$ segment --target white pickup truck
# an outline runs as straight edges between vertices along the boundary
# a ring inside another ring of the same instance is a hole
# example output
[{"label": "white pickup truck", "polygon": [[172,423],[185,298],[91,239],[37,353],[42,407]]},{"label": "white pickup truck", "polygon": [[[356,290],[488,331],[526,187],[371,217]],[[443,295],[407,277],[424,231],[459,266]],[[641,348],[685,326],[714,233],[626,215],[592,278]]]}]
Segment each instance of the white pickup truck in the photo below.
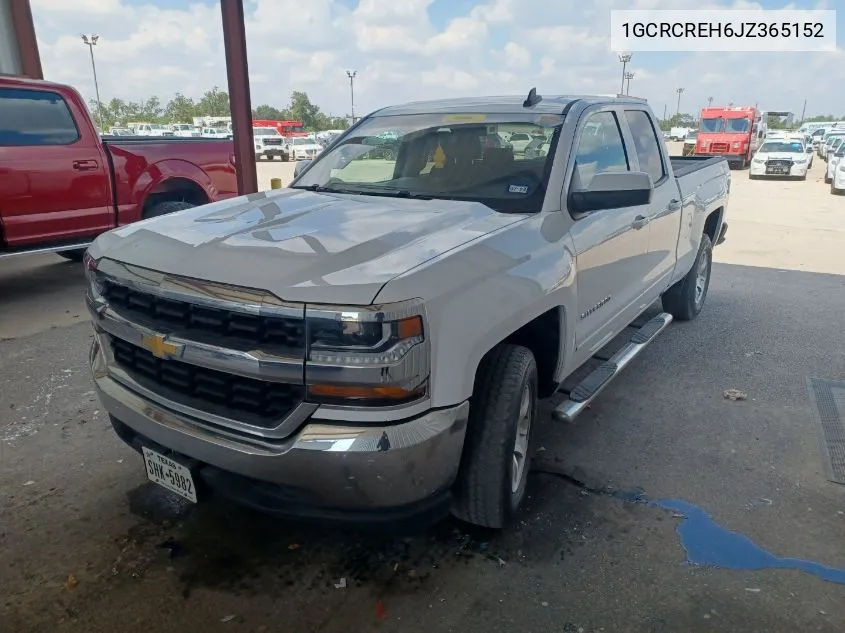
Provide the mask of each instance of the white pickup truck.
[{"label": "white pickup truck", "polygon": [[[496,528],[508,523],[524,498],[538,418],[538,400],[565,390],[553,418],[570,421],[674,319],[690,320],[700,313],[709,287],[713,246],[724,240],[730,173],[724,158],[669,158],[653,114],[644,102],[630,98],[540,97],[532,89],[527,98],[458,99],[388,107],[363,118],[314,161],[297,165],[299,174],[289,188],[252,194],[135,223],[100,236],[86,253],[87,297],[95,332],[90,358],[96,389],[119,437],[142,453],[148,478],[194,502],[213,489],[250,506],[285,515],[372,520],[451,512],[470,523]],[[511,134],[546,135],[549,151],[530,157],[485,140]],[[601,351],[640,317],[629,342],[608,357]],[[396,156],[384,158],[383,135],[396,135]],[[664,310],[651,319],[641,316],[660,299]],[[572,385],[576,370],[587,375]]]},{"label": "white pickup truck", "polygon": [[252,128],[255,155],[257,160],[267,159],[272,160],[278,156],[284,161],[290,160],[290,154],[285,148],[285,139],[276,128],[256,126]]}]

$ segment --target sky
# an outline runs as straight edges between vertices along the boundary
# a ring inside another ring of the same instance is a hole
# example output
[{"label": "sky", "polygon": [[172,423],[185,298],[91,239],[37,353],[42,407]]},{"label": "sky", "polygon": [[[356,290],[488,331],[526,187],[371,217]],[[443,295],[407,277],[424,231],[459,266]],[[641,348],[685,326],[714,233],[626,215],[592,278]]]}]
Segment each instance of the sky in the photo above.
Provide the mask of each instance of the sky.
[{"label": "sky", "polygon": [[[350,88],[346,70],[357,70],[354,86],[356,116],[399,102],[471,95],[525,94],[536,85],[539,94],[612,94],[620,91],[622,67],[609,44],[610,9],[699,9],[703,8],[830,9],[842,4],[837,16],[838,46],[834,53],[635,53],[627,70],[634,72],[630,93],[647,99],[658,116],[677,110],[677,88],[682,87],[681,112],[696,113],[713,96],[713,105],[758,105],[761,109],[794,111],[800,117],[805,99],[807,116],[830,113],[845,115],[845,3],[841,0],[732,0],[244,0],[252,103],[285,107],[293,90],[304,91],[325,113],[342,116],[350,114]],[[225,89],[226,76],[219,2],[212,0],[31,0],[45,78],[75,86],[88,99],[95,97],[90,58],[79,34],[99,34],[95,53],[101,99],[141,100],[156,94],[164,103],[177,92],[196,98],[215,85]]]}]

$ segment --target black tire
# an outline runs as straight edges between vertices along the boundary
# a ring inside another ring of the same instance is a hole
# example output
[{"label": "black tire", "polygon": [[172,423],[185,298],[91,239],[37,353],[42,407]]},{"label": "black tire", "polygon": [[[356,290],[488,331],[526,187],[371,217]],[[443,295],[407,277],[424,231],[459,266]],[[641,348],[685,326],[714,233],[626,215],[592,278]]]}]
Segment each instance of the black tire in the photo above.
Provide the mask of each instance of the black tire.
[{"label": "black tire", "polygon": [[73,262],[82,262],[86,249],[77,249],[57,252],[56,255]]},{"label": "black tire", "polygon": [[[534,447],[533,439],[539,411],[537,394],[538,382],[537,366],[532,352],[525,347],[508,344],[501,344],[489,352],[480,365],[477,373],[474,392],[471,398],[468,426],[461,466],[454,492],[453,514],[459,519],[478,526],[497,529],[504,527],[514,515],[524,498]],[[529,423],[523,437],[527,435],[522,468],[514,488],[514,457],[518,430],[520,426],[520,409],[527,389]]]},{"label": "black tire", "polygon": [[749,178],[750,180],[754,180],[758,179],[758,176],[756,175],[749,174]]},{"label": "black tire", "polygon": [[825,173],[824,179],[824,183],[827,184],[831,184],[832,180],[833,179],[829,178]]},{"label": "black tire", "polygon": [[839,195],[844,191],[835,187],[833,181],[831,181],[830,188],[830,193],[833,195]]},{"label": "black tire", "polygon": [[147,210],[144,214],[144,219],[165,215],[179,211],[195,207],[194,204],[182,201],[165,201],[154,205]]},{"label": "black tire", "polygon": [[[709,287],[712,268],[712,244],[708,235],[703,233],[697,256],[690,270],[685,277],[677,282],[664,293],[662,297],[663,309],[679,321],[688,321],[697,317],[704,305]],[[700,296],[697,291],[697,284],[698,274],[701,266],[704,266],[705,275]]]}]

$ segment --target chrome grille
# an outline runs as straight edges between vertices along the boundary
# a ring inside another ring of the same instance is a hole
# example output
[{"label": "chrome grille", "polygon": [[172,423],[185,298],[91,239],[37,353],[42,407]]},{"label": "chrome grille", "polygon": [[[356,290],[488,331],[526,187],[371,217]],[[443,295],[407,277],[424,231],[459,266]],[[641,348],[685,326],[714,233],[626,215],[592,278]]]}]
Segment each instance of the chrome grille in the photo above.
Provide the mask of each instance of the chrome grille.
[{"label": "chrome grille", "polygon": [[730,147],[730,143],[721,143],[715,142],[711,144],[711,151],[715,153],[724,153],[729,151]]},{"label": "chrome grille", "polygon": [[304,318],[270,315],[249,314],[167,298],[116,283],[103,277],[100,284],[100,291],[110,308],[125,318],[162,333],[178,332],[182,335],[202,340],[212,336],[215,344],[240,349],[248,349],[258,345],[265,350],[282,350],[295,356],[304,356],[305,346]]},{"label": "chrome grille", "polygon": [[268,382],[209,369],[171,359],[164,360],[156,357],[151,352],[116,337],[109,336],[110,344],[115,363],[141,386],[173,401],[196,410],[265,428],[275,428],[304,398],[304,385]]},{"label": "chrome grille", "polygon": [[282,144],[282,139],[280,138],[274,138],[270,137],[272,138],[264,138],[263,140],[263,144],[267,146],[281,146]]}]

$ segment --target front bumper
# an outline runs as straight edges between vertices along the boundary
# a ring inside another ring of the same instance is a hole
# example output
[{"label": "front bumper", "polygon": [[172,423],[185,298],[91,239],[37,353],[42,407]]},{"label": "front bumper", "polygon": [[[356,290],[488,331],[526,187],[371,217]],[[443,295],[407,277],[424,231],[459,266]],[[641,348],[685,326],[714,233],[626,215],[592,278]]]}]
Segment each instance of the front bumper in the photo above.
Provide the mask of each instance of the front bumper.
[{"label": "front bumper", "polygon": [[287,155],[287,152],[282,148],[264,148],[256,152],[268,157],[274,157],[276,156],[283,157]]},{"label": "front bumper", "polygon": [[702,152],[694,151],[693,154],[696,157],[708,157],[706,158],[722,157],[726,159],[730,166],[738,166],[743,164],[747,160],[747,156],[744,154],[718,153]]},{"label": "front bumper", "polygon": [[469,410],[468,402],[447,409],[431,410],[413,419],[377,425],[343,425],[307,420],[299,430],[281,441],[267,441],[221,429],[142,397],[109,374],[104,353],[96,341],[91,352],[92,372],[98,397],[111,417],[118,435],[137,450],[143,445],[173,453],[176,459],[183,458],[203,482],[239,502],[279,514],[323,518],[354,516],[373,517],[412,514],[418,508],[448,506],[448,492],[458,472]]},{"label": "front bumper", "polygon": [[756,163],[752,161],[749,168],[749,175],[757,177],[782,178],[793,177],[803,177],[807,175],[809,163],[793,164],[790,168],[789,173],[781,174],[767,174],[765,162],[763,163]]}]

